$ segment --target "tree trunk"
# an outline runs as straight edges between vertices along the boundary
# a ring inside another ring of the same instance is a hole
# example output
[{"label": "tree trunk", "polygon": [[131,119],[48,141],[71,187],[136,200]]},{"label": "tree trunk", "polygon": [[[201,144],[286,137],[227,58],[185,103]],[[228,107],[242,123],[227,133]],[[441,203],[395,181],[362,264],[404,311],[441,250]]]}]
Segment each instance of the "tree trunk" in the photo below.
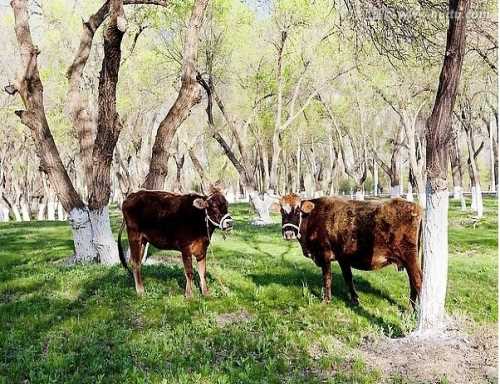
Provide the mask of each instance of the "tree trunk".
[{"label": "tree trunk", "polygon": [[46,213],[47,203],[47,199],[45,196],[39,200],[37,216],[37,220],[39,221],[43,221],[46,220],[45,211]]},{"label": "tree trunk", "polygon": [[57,202],[57,216],[59,221],[65,221],[66,219],[65,211],[64,210],[61,203],[59,202]]},{"label": "tree trunk", "polygon": [[28,204],[24,196],[20,198],[20,204],[22,220],[25,221],[30,221],[31,219]]},{"label": "tree trunk", "polygon": [[69,212],[68,221],[71,227],[73,234],[73,239],[75,248],[75,252],[70,261],[73,263],[91,263],[97,261],[97,253],[93,241],[93,231],[89,215],[89,211],[87,207],[83,207],[81,208],[75,208]]},{"label": "tree trunk", "polygon": [[497,159],[495,158],[496,148],[497,144],[494,136],[494,132],[492,128],[491,120],[486,118],[485,121],[487,128],[488,135],[489,141],[489,151],[490,173],[490,192],[496,192],[497,177],[496,174],[498,166],[497,163]]},{"label": "tree trunk", "polygon": [[484,142],[478,149],[475,149],[473,137],[473,130],[471,125],[466,128],[466,139],[468,151],[468,169],[470,178],[471,192],[472,201],[471,204],[471,208],[473,212],[476,212],[477,217],[482,218],[484,209],[483,206],[482,192],[480,182],[480,176],[479,171],[477,165],[476,159],[483,147]]},{"label": "tree trunk", "polygon": [[453,196],[454,200],[460,200],[463,195],[463,180],[461,163],[459,154],[458,141],[458,137],[455,137],[450,145],[450,158],[452,174],[453,186]]},{"label": "tree trunk", "polygon": [[3,204],[0,203],[0,222],[9,222],[10,220],[9,214],[9,210],[7,206]]},{"label": "tree trunk", "polygon": [[[66,211],[71,212],[78,212],[85,209],[83,202],[74,187],[61,160],[46,118],[43,101],[43,86],[39,76],[37,64],[38,49],[33,45],[28,20],[27,0],[12,0],[11,5],[14,12],[16,37],[20,48],[22,68],[20,72],[21,76],[15,83],[15,91],[11,94],[19,93],[26,110],[16,112],[23,124],[29,128],[37,149],[37,154],[40,159],[40,168],[46,173],[57,196]],[[91,232],[87,231],[79,226],[73,226],[75,253],[91,258],[94,253],[91,249]],[[49,215],[51,207],[49,200]]]},{"label": "tree trunk", "polygon": [[409,180],[408,184],[408,188],[406,196],[406,200],[412,202],[414,201],[413,192],[413,186],[411,182]]},{"label": "tree trunk", "polygon": [[253,191],[249,193],[250,203],[256,212],[257,216],[251,219],[251,224],[259,226],[269,225],[272,224],[272,220],[270,216],[270,208],[277,199],[277,197],[264,192],[261,196],[257,191]]},{"label": "tree trunk", "polygon": [[168,166],[169,150],[175,133],[182,123],[190,113],[192,107],[201,101],[201,96],[197,78],[196,68],[198,45],[200,31],[208,0],[196,0],[192,12],[185,41],[183,56],[181,83],[181,87],[177,98],[164,119],[159,126],[153,147],[149,171],[147,175],[143,186],[147,189],[163,189],[168,170]]},{"label": "tree trunk", "polygon": [[418,330],[420,334],[438,329],[442,324],[445,317],[445,311],[444,307],[446,295],[448,260],[448,192],[447,185],[448,163],[448,147],[451,136],[451,119],[463,62],[466,28],[466,14],[470,5],[470,0],[449,0],[449,22],[445,55],[437,92],[432,113],[427,123],[426,138],[426,159],[427,181],[426,191],[427,195],[424,231],[423,281],[418,312]]}]

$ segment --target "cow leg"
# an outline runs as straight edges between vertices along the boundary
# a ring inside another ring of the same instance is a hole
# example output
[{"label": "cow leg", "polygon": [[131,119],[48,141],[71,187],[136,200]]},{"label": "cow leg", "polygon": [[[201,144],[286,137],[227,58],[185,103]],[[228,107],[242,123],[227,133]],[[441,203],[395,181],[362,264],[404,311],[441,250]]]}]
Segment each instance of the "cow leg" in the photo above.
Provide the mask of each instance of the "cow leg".
[{"label": "cow leg", "polygon": [[342,271],[343,277],[348,288],[350,296],[350,301],[352,305],[359,305],[358,295],[357,294],[353,283],[353,279],[351,267],[348,263],[339,263]]},{"label": "cow leg", "polygon": [[328,259],[328,261],[325,261],[322,265],[323,279],[324,289],[324,293],[323,302],[328,304],[331,300],[331,284],[332,280],[331,273],[331,263]]},{"label": "cow leg", "polygon": [[198,260],[198,272],[200,280],[200,285],[202,293],[204,296],[208,296],[209,292],[206,281],[206,255],[202,255],[204,256]]},{"label": "cow leg", "polygon": [[191,298],[193,295],[192,291],[193,279],[193,275],[192,256],[190,250],[185,250],[187,251],[182,251],[182,258],[184,266],[184,270],[186,279],[185,296],[187,298]]},{"label": "cow leg", "polygon": [[412,262],[408,263],[405,267],[407,271],[409,279],[410,291],[410,302],[414,310],[416,309],[416,304],[418,296],[419,298],[421,288],[422,280],[422,273],[419,265],[415,258],[414,258]]},{"label": "cow leg", "polygon": [[140,235],[133,233],[129,233],[128,236],[129,236],[130,256],[136,291],[136,293],[141,297],[144,293],[144,288],[142,280],[141,271],[142,260],[143,250],[144,245],[142,239]]}]

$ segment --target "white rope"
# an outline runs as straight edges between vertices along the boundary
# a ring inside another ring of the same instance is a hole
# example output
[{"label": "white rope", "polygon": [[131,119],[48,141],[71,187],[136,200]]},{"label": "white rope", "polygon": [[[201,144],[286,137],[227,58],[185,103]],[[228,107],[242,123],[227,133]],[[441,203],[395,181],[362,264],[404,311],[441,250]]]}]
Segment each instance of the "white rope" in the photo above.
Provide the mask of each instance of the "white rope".
[{"label": "white rope", "polygon": [[[213,259],[213,256],[214,258],[213,251],[211,245],[211,239],[209,227],[209,222],[223,231],[225,231],[224,224],[228,223],[233,221],[229,214],[230,213],[225,214],[221,219],[219,223],[218,223],[211,219],[208,213],[207,209],[205,209],[205,218],[207,230],[207,234],[208,240],[209,241],[208,248]],[[223,234],[224,240],[225,238],[225,234]]]},{"label": "white rope", "polygon": [[211,219],[206,209],[205,208],[206,219],[212,223],[215,226],[223,230],[224,230],[224,224],[228,223],[233,221],[229,214],[230,213],[225,214],[220,220],[218,223]]},{"label": "white rope", "polygon": [[286,224],[282,225],[282,229],[284,229],[288,227],[290,227],[296,230],[297,230],[297,239],[300,239],[301,237],[300,228],[301,230],[302,216],[302,212],[300,212],[299,218],[299,222],[298,226],[294,224],[290,223],[284,223]]}]

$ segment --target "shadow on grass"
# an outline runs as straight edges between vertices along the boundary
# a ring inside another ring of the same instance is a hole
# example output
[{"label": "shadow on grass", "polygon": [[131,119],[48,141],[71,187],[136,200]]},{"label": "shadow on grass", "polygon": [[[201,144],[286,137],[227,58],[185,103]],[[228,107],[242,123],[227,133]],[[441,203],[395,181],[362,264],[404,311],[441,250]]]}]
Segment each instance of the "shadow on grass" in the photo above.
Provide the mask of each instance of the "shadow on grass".
[{"label": "shadow on grass", "polygon": [[[293,287],[307,286],[311,292],[317,299],[322,300],[322,276],[320,268],[316,274],[309,269],[299,269],[290,262],[284,261],[288,265],[285,271],[278,273],[256,273],[248,275],[257,286],[264,286],[274,284]],[[341,273],[334,269],[332,272],[332,295],[339,298],[356,313],[371,322],[376,324],[382,328],[386,334],[391,333],[402,334],[403,330],[398,324],[394,322],[372,313],[363,306],[362,300],[358,306],[351,306],[348,291]],[[375,287],[367,280],[359,276],[354,276],[354,284],[357,291],[385,299],[392,305],[397,307],[400,312],[408,311],[410,307],[405,307],[396,301],[389,295],[385,292]]]}]

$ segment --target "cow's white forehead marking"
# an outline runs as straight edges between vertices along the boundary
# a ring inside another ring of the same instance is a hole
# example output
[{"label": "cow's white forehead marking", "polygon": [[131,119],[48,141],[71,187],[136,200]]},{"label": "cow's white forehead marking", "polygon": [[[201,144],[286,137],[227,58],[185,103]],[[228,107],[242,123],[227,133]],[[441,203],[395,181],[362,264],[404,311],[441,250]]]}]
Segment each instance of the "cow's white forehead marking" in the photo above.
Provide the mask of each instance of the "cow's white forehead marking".
[{"label": "cow's white forehead marking", "polygon": [[287,203],[287,204],[282,205],[283,210],[288,214],[291,212],[292,206],[291,208],[290,204]]}]

